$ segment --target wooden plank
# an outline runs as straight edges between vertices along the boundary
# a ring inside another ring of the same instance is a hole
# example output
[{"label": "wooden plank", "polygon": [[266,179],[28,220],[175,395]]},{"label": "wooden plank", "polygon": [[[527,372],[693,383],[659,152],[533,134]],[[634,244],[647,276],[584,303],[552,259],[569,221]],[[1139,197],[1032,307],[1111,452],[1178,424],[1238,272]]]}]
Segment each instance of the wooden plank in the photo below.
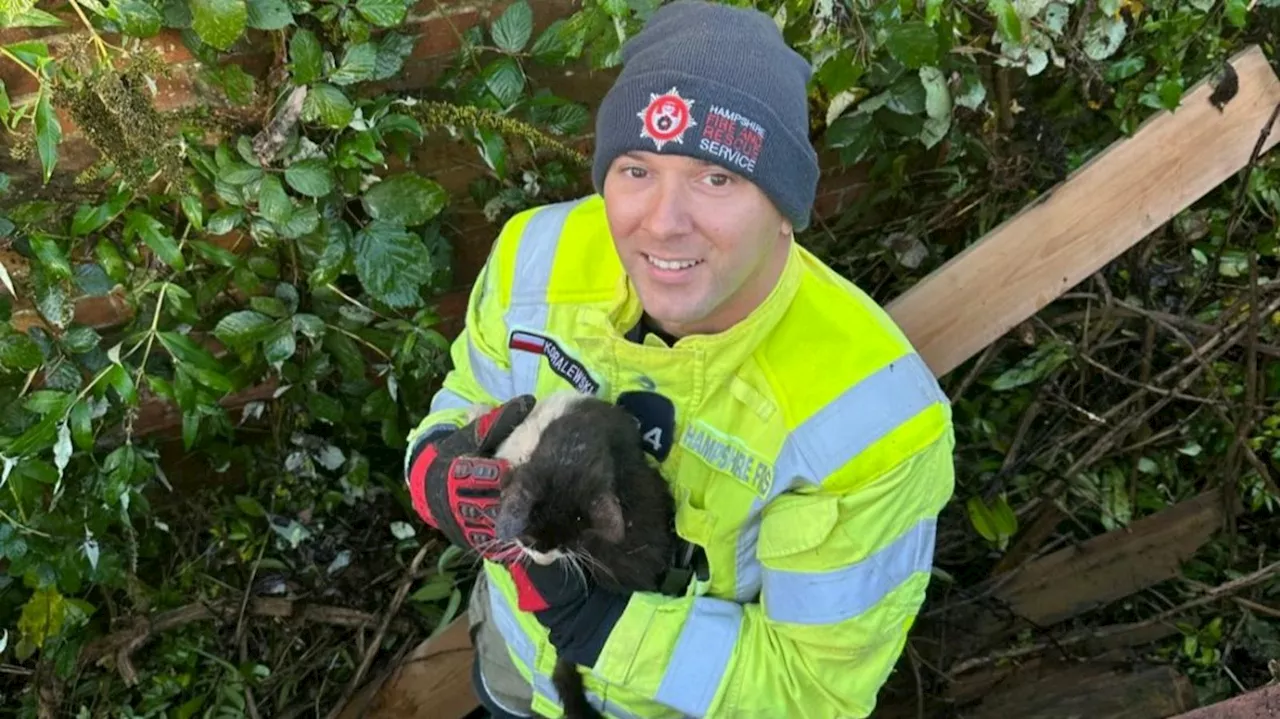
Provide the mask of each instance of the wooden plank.
[{"label": "wooden plank", "polygon": [[[1099,269],[1247,165],[1261,131],[1280,98],[1280,84],[1260,48],[1253,46],[1231,58],[1239,79],[1239,93],[1220,111],[1208,101],[1214,89],[1207,78],[1184,95],[1180,108],[1151,117],[1131,138],[1119,140],[1069,177],[1037,203],[1024,209],[886,306],[937,376],[945,375]],[[1263,148],[1271,149],[1280,139],[1280,131],[1272,132]]]},{"label": "wooden plank", "polygon": [[1213,705],[1196,709],[1176,716],[1170,719],[1280,719],[1280,685],[1273,684]]},{"label": "wooden plank", "polygon": [[[922,654],[934,665],[951,666],[957,659],[981,655],[1008,640],[1013,634],[1031,627],[1046,628],[1178,576],[1182,562],[1200,550],[1224,524],[1221,493],[1209,491],[1128,525],[1032,561],[1012,575],[1000,575],[965,590],[969,595],[991,594],[983,600],[950,608],[939,607],[940,615],[921,620],[915,636],[947,635],[947,642],[921,647]],[[1129,640],[1116,636],[1107,645],[1124,646]]]},{"label": "wooden plank", "polygon": [[368,683],[343,707],[337,719],[462,719],[480,704],[471,687],[471,664],[473,655],[468,628],[468,620],[465,612],[439,634],[421,643],[395,668]]},{"label": "wooden plank", "polygon": [[1068,547],[1036,560],[1000,587],[994,594],[1018,616],[1044,626],[1065,620],[1178,576],[1181,565],[1205,544],[1224,523],[1223,501],[1220,492],[1210,491],[1134,522],[1127,526],[1092,538],[1074,547]]},{"label": "wooden plank", "polygon": [[1087,717],[1091,719],[1162,719],[1194,707],[1196,703],[1194,691],[1188,679],[1172,667],[1166,665],[1129,667],[1121,663],[1087,663],[1075,665],[1049,664],[1030,666],[1010,676],[1006,682],[985,695],[976,707],[965,709],[961,715],[968,719],[1064,719],[1068,717]]}]

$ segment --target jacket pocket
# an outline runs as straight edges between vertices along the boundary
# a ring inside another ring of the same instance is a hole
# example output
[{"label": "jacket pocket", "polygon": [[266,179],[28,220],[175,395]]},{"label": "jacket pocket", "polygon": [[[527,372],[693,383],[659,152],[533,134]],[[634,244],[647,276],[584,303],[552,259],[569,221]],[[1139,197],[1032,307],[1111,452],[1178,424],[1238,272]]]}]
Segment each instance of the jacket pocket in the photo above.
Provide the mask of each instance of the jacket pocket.
[{"label": "jacket pocket", "polygon": [[784,557],[815,549],[825,542],[836,526],[839,514],[838,497],[831,495],[812,494],[806,495],[782,494],[762,510],[760,531],[756,551],[757,558],[764,563]]}]

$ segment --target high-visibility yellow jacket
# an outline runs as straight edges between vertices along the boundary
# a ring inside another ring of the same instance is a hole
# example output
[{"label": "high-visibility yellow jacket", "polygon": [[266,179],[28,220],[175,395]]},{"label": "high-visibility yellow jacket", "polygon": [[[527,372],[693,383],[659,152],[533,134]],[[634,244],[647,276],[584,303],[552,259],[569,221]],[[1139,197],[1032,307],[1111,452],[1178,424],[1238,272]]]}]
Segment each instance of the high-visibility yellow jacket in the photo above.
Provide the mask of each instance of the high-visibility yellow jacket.
[{"label": "high-visibility yellow jacket", "polygon": [[[460,425],[471,402],[496,404],[526,392],[538,397],[571,387],[612,400],[627,390],[652,390],[669,397],[676,409],[676,438],[661,468],[676,493],[678,534],[705,550],[710,580],[691,582],[687,596],[635,593],[586,679],[589,696],[612,717],[863,717],[871,714],[877,692],[899,658],[929,582],[937,516],[953,491],[951,405],[933,375],[889,316],[862,292],[794,242],[780,282],[747,319],[719,335],[685,337],[670,347],[651,334],[641,344],[625,338],[643,310],[612,245],[600,196],[524,211],[506,223],[470,296],[465,329],[452,346],[453,367],[411,439],[442,425]],[[486,561],[492,613],[518,669],[535,688],[534,710],[550,717],[562,714],[551,681],[556,653],[537,619],[516,609],[514,583],[505,567]]]}]

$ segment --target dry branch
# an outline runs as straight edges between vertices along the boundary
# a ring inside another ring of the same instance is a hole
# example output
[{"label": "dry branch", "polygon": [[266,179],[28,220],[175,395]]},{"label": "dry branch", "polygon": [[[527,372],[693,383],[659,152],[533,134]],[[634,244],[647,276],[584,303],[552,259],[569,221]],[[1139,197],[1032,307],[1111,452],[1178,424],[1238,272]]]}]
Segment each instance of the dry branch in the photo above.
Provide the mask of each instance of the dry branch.
[{"label": "dry branch", "polygon": [[1094,630],[1083,630],[1057,640],[1041,642],[1028,646],[996,652],[986,656],[969,659],[954,665],[947,674],[953,678],[967,671],[999,662],[1037,654],[1053,648],[1061,649],[1088,641],[1159,624],[1191,609],[1228,597],[1237,592],[1271,578],[1280,572],[1280,562],[1275,562],[1250,574],[1214,587],[1204,595],[1162,612],[1144,621],[1106,627]]},{"label": "dry branch", "polygon": [[[92,641],[85,646],[79,657],[80,665],[91,665],[109,657],[114,657],[118,671],[129,686],[137,685],[137,673],[131,662],[131,654],[157,635],[195,622],[211,620],[232,621],[239,608],[239,601],[228,601],[209,603],[192,603],[151,617],[137,616],[123,620],[128,626]],[[328,605],[309,604],[281,598],[259,598],[251,599],[246,612],[253,616],[300,620],[356,629],[374,627],[380,619],[375,615],[357,610]],[[414,625],[404,620],[395,621],[396,631],[405,632],[412,631]],[[384,627],[391,617],[384,617]]]}]

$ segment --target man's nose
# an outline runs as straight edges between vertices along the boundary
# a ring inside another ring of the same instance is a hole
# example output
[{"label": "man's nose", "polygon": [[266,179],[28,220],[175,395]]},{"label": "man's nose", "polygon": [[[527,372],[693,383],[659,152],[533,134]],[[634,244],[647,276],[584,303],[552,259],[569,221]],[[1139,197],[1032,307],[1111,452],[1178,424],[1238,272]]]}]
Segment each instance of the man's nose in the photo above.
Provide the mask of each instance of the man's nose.
[{"label": "man's nose", "polygon": [[690,231],[693,223],[690,213],[691,200],[686,189],[677,182],[665,177],[654,189],[644,216],[644,228],[650,234],[658,239],[682,235]]}]

